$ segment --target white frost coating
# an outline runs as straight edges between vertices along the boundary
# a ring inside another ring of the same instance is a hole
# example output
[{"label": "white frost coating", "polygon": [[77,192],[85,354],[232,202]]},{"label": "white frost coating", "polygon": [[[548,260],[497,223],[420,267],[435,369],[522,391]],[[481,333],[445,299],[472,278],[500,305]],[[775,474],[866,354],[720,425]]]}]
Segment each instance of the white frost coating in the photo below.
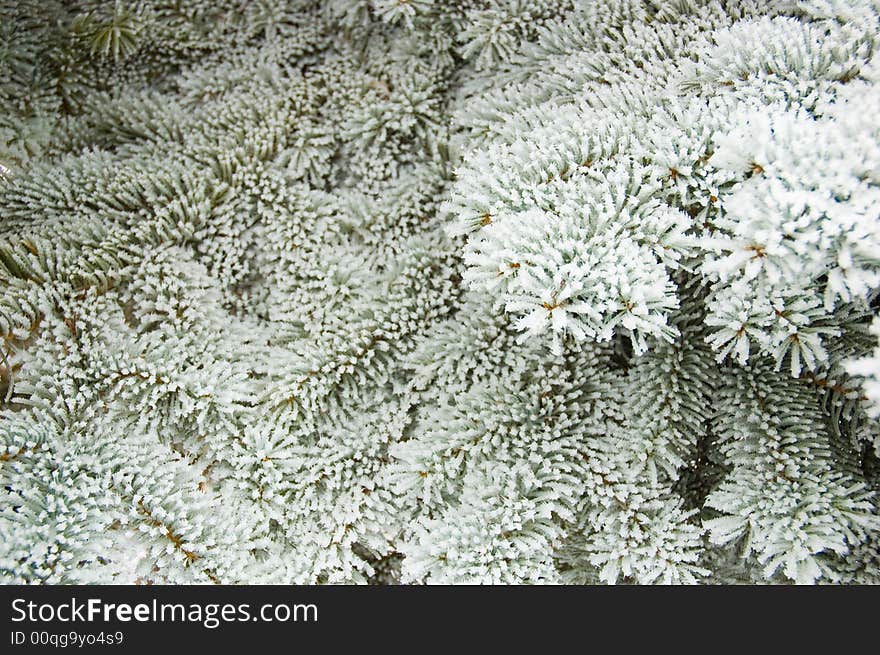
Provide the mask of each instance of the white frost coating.
[{"label": "white frost coating", "polygon": [[0,6],[0,399],[0,581],[10,583],[528,583],[879,582],[880,546],[876,490],[880,481],[880,318],[880,110],[876,1],[656,0],[268,0],[248,2],[126,0],[109,3],[24,0]]}]

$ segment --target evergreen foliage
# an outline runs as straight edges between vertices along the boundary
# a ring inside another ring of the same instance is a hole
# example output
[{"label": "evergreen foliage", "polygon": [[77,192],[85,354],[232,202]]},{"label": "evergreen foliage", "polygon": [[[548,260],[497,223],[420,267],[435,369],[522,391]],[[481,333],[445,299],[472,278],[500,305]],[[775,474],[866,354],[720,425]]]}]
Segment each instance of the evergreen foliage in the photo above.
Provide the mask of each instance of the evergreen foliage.
[{"label": "evergreen foliage", "polygon": [[871,583],[880,581],[880,316],[880,62],[880,5],[874,0],[328,0],[0,0],[0,580],[6,583]]}]

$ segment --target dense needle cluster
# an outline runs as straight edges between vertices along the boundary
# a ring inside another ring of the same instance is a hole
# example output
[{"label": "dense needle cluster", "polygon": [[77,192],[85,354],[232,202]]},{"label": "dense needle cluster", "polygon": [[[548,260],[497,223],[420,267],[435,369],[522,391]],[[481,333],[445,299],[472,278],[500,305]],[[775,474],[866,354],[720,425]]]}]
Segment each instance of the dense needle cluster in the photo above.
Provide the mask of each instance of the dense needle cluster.
[{"label": "dense needle cluster", "polygon": [[5,583],[585,583],[880,582],[880,317],[880,58],[880,8],[874,0],[255,0],[11,0],[0,3],[0,576]]}]

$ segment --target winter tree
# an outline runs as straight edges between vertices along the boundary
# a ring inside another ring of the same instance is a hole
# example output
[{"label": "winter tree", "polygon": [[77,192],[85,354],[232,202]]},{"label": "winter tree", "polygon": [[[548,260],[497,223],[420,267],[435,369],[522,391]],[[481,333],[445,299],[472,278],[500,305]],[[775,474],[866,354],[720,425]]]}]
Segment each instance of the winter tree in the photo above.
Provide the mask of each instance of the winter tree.
[{"label": "winter tree", "polygon": [[880,4],[875,0],[182,0],[3,0],[0,10],[0,577],[5,583],[880,583],[880,300]]}]

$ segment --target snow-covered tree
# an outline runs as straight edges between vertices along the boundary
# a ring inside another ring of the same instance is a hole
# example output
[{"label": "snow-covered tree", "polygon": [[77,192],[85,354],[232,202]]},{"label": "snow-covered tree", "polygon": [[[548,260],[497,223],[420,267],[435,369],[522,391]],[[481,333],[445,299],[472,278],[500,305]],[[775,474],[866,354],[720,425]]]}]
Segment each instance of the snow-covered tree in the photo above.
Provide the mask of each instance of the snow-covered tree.
[{"label": "snow-covered tree", "polygon": [[880,581],[880,410],[877,302],[880,270],[880,7],[873,0],[612,0],[259,0],[83,0],[76,2],[2,2],[0,11],[0,580],[15,582],[402,583],[844,583]]}]

